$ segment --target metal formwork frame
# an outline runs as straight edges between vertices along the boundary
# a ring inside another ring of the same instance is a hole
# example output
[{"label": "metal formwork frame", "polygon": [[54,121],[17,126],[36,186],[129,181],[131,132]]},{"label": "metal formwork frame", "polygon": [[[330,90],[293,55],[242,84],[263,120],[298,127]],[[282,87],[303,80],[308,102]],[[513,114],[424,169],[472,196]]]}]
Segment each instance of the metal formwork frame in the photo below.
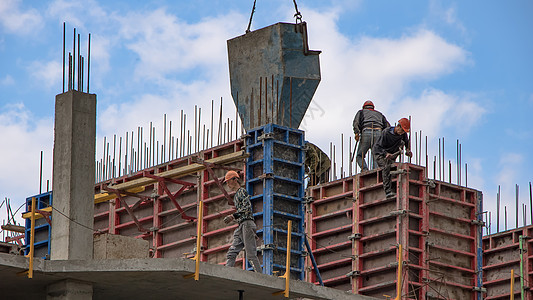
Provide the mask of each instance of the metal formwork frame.
[{"label": "metal formwork frame", "polygon": [[[286,221],[292,219],[291,250],[291,278],[303,280],[305,275],[303,251],[304,225],[304,135],[303,131],[273,124],[268,124],[248,131],[247,136],[246,150],[249,156],[246,167],[246,184],[252,204],[255,208],[261,202],[263,211],[254,211],[255,220],[262,220],[262,229],[259,225],[258,234],[262,236],[264,246],[262,246],[263,269],[264,273],[271,275],[286,269],[285,263],[276,259],[278,253],[287,252],[287,248],[282,246],[288,233]],[[293,187],[290,192],[284,187],[289,185]],[[286,209],[285,205],[290,206],[292,209]]]},{"label": "metal formwork frame", "polygon": [[[491,300],[500,299],[510,299],[510,271],[514,270],[515,277],[514,292],[515,299],[533,300],[532,286],[533,274],[533,225],[510,230],[486,236],[483,237],[483,283],[486,290],[485,299]],[[521,283],[522,275],[524,280],[524,298],[521,298]],[[520,237],[523,236],[522,242],[523,250],[521,259],[520,255]],[[522,271],[519,267],[522,258]]]},{"label": "metal formwork frame", "polygon": [[[41,214],[42,218],[36,220],[34,235],[39,238],[34,240],[34,256],[39,256],[43,258],[49,258],[51,246],[50,239],[51,241],[51,216],[49,211],[44,211],[44,209],[50,209],[53,199],[52,192],[46,192],[41,194],[26,198],[26,212],[31,212],[31,206],[32,198],[35,198],[36,203],[36,207],[35,211]],[[31,225],[31,221],[29,218],[25,220],[25,232],[23,236],[25,239],[25,247],[24,254],[28,255],[30,251]]]}]

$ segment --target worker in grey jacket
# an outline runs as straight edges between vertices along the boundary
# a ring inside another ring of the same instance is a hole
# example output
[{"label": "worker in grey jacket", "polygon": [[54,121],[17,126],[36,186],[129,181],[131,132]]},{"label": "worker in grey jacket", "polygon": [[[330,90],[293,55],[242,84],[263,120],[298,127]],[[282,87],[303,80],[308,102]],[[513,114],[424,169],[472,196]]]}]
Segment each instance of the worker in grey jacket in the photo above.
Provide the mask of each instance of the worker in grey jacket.
[{"label": "worker in grey jacket", "polygon": [[228,248],[226,266],[232,267],[235,265],[236,257],[244,247],[246,254],[246,259],[251,265],[255,272],[262,272],[262,268],[257,256],[256,235],[256,225],[254,221],[249,193],[240,185],[238,172],[233,171],[228,171],[225,176],[225,181],[227,185],[232,191],[236,191],[234,198],[234,203],[236,210],[236,212],[224,218],[224,222],[228,224],[235,220],[239,225],[234,232],[232,245]]},{"label": "worker in grey jacket", "polygon": [[[374,105],[372,101],[368,100],[363,104],[363,108],[357,112],[353,121],[353,128],[355,136],[355,140],[359,142],[359,146],[356,155],[356,161],[362,171],[367,171],[368,167],[364,159],[369,149],[371,149],[381,134],[382,130],[390,125],[384,115],[378,111],[374,109]],[[375,157],[373,154],[372,163],[373,168],[376,168],[375,163]]]}]

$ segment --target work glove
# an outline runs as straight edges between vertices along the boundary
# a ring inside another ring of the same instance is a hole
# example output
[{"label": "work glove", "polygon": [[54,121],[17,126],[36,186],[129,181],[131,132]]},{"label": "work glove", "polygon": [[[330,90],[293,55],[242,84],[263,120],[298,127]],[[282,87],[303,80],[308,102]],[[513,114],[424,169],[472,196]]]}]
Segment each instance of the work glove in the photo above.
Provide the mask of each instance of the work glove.
[{"label": "work glove", "polygon": [[231,223],[234,219],[235,219],[233,215],[229,215],[225,217],[224,217],[223,221],[227,224]]},{"label": "work glove", "polygon": [[355,140],[358,141],[359,141],[360,137],[360,134],[359,133],[355,133]]},{"label": "work glove", "polygon": [[405,154],[407,155],[405,156],[412,157],[412,153],[410,149],[407,149]]}]

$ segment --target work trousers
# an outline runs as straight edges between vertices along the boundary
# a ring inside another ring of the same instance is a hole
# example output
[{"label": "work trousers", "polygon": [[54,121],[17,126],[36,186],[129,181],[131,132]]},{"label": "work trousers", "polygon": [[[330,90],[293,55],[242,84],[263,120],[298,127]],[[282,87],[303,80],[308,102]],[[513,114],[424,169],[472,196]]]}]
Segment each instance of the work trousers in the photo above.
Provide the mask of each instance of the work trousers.
[{"label": "work trousers", "polygon": [[233,241],[227,253],[227,259],[226,266],[234,267],[237,256],[243,248],[245,249],[246,259],[251,265],[255,272],[262,272],[262,268],[257,256],[256,235],[256,226],[253,220],[246,220],[241,223],[235,231],[233,237]]},{"label": "work trousers", "polygon": [[386,159],[384,155],[376,155],[376,161],[379,167],[382,168],[383,186],[386,194],[388,194],[392,193],[391,182],[391,172],[390,174],[391,166],[393,161],[391,160]]},{"label": "work trousers", "polygon": [[[369,169],[364,159],[368,151],[368,150],[372,148],[374,144],[380,136],[383,130],[377,129],[372,129],[364,128],[360,136],[359,145],[356,154],[356,161],[363,172]],[[371,164],[372,168],[376,168],[375,157],[369,158],[372,162]]]}]

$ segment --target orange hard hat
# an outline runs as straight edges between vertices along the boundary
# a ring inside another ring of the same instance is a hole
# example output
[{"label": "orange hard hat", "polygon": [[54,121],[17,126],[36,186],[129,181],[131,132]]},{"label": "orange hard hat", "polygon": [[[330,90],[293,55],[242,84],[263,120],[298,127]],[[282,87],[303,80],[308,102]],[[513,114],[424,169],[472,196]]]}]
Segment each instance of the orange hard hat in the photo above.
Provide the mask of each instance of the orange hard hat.
[{"label": "orange hard hat", "polygon": [[374,105],[372,101],[368,100],[365,102],[364,101],[363,108],[364,108],[368,106],[372,106],[370,107],[374,108]]},{"label": "orange hard hat", "polygon": [[405,132],[409,132],[410,130],[410,121],[406,118],[401,118],[398,122],[398,123]]},{"label": "orange hard hat", "polygon": [[232,170],[231,170],[227,172],[225,176],[225,182],[226,182],[233,178],[239,178],[239,176],[237,172]]}]

